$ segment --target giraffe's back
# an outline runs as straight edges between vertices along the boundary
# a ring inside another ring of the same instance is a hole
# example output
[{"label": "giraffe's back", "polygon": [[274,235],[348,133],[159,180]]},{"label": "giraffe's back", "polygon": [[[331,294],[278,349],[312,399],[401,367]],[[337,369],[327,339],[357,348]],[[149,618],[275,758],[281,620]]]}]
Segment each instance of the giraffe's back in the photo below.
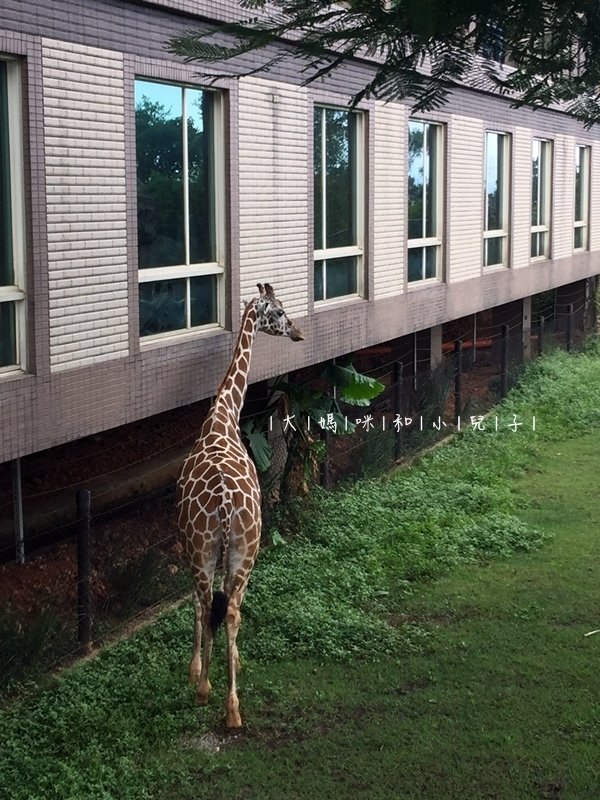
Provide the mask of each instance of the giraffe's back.
[{"label": "giraffe's back", "polygon": [[226,544],[230,550],[230,558],[235,564],[237,551],[246,550],[250,543],[252,552],[257,549],[260,536],[260,488],[255,466],[241,440],[237,431],[223,430],[218,420],[207,418],[199,439],[184,463],[177,487],[177,498],[179,513],[179,526],[184,538],[188,554],[193,564],[196,554],[205,553]]}]

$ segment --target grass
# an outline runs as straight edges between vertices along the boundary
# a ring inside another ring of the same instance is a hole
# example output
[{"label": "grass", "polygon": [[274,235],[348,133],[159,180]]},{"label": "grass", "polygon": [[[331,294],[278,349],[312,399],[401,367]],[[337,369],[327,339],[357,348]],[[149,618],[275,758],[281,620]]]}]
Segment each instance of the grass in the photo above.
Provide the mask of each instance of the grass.
[{"label": "grass", "polygon": [[600,626],[600,605],[597,588],[599,510],[595,490],[600,464],[599,424],[600,356],[595,351],[571,358],[558,353],[540,362],[498,413],[504,420],[516,412],[523,421],[536,412],[537,431],[472,432],[423,459],[417,468],[328,495],[318,494],[297,512],[298,527],[285,543],[264,552],[252,580],[240,645],[245,664],[240,689],[247,724],[242,734],[227,737],[222,727],[224,691],[223,636],[218,644],[214,674],[215,699],[208,708],[196,709],[185,681],[192,627],[190,606],[161,620],[0,713],[0,796],[16,800],[105,798],[109,800],[186,800],[205,795],[214,798],[423,798],[446,799],[597,798],[600,794],[596,756],[600,722],[597,671],[600,637],[582,635]]}]

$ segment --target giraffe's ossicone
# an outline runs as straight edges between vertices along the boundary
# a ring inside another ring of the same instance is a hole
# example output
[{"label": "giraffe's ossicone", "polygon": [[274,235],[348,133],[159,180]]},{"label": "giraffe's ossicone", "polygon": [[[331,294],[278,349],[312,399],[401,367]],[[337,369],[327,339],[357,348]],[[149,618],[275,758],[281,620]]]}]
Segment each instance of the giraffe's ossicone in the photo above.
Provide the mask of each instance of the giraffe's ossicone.
[{"label": "giraffe's ossicone", "polygon": [[[227,727],[241,727],[236,677],[240,665],[236,641],[241,618],[240,609],[259,547],[261,530],[261,508],[260,487],[255,466],[241,439],[239,420],[246,392],[253,340],[257,331],[289,337],[293,341],[302,341],[303,334],[288,317],[269,284],[258,284],[260,294],[246,305],[231,363],[218,389],[215,401],[202,426],[199,438],[184,463],[177,487],[179,523],[194,580],[195,633],[192,659],[190,665],[190,679],[197,687],[198,703],[207,703],[210,692],[209,671],[214,633],[225,620],[228,640],[228,670]],[[215,574],[220,566],[221,576],[220,590],[213,591]]]}]

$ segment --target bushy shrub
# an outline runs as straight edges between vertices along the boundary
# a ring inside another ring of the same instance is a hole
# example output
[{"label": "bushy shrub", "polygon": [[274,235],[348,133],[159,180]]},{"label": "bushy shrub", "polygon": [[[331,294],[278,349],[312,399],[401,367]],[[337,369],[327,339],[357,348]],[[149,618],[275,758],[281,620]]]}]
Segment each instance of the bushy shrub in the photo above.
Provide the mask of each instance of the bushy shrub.
[{"label": "bushy shrub", "polygon": [[[366,657],[401,647],[404,633],[387,625],[381,612],[382,602],[399,604],[412,583],[438,576],[455,564],[466,561],[506,556],[540,546],[546,537],[515,516],[521,501],[512,488],[514,478],[530,463],[536,447],[543,441],[583,433],[600,423],[600,347],[596,341],[572,356],[558,351],[529,365],[516,389],[491,413],[510,420],[514,414],[524,425],[516,432],[487,425],[486,433],[468,429],[448,444],[424,456],[417,466],[376,479],[366,480],[328,492],[318,488],[291,506],[284,537],[276,536],[279,545],[262,553],[254,573],[245,606],[245,624],[250,630],[245,645],[254,657],[269,659],[299,655],[342,658],[359,653]],[[532,430],[531,417],[536,416],[536,429]]]},{"label": "bushy shrub", "polygon": [[30,668],[39,661],[42,654],[48,647],[59,626],[56,615],[49,610],[45,610],[31,618],[22,619],[12,612],[4,611],[0,616],[0,690],[5,691],[15,682],[21,680]]}]

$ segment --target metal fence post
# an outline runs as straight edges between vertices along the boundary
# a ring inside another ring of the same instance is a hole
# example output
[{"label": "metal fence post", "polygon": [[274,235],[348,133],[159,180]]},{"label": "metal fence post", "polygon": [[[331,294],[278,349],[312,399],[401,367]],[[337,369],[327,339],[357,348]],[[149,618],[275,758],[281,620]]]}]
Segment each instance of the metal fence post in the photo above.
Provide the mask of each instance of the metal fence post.
[{"label": "metal fence post", "polygon": [[501,354],[501,373],[500,392],[501,398],[506,397],[508,389],[508,342],[509,326],[505,323],[502,327]]},{"label": "metal fence post", "polygon": [[23,514],[22,484],[21,467],[20,458],[15,458],[11,464],[11,470],[13,494],[14,521],[15,535],[15,543],[16,563],[21,565],[25,563],[24,519]]},{"label": "metal fence post", "polygon": [[398,421],[394,443],[394,460],[400,460],[402,449],[402,435],[403,427],[401,423],[402,407],[402,383],[403,363],[400,361],[395,361],[393,369],[394,401],[394,411],[395,417]]},{"label": "metal fence post", "polygon": [[458,425],[459,423],[462,406],[462,339],[455,339],[454,352],[455,361],[454,366],[455,385],[454,396],[454,402],[455,418]]},{"label": "metal fence post", "polygon": [[544,336],[545,318],[542,314],[539,318],[538,329],[538,336],[537,349],[538,355],[542,355],[544,347],[543,340]]},{"label": "metal fence post", "polygon": [[326,428],[321,431],[321,439],[324,443],[325,449],[325,455],[320,465],[320,471],[321,483],[324,488],[331,488],[331,473],[329,460],[330,440],[330,433]]},{"label": "metal fence post", "polygon": [[91,506],[91,491],[84,489],[78,489],[76,497],[78,525],[77,544],[78,584],[77,607],[78,629],[78,642],[80,646],[80,652],[84,655],[91,653],[91,603],[90,580]]},{"label": "metal fence post", "polygon": [[571,352],[573,344],[573,304],[569,304],[568,309],[567,321],[566,328],[566,348],[567,352]]}]

